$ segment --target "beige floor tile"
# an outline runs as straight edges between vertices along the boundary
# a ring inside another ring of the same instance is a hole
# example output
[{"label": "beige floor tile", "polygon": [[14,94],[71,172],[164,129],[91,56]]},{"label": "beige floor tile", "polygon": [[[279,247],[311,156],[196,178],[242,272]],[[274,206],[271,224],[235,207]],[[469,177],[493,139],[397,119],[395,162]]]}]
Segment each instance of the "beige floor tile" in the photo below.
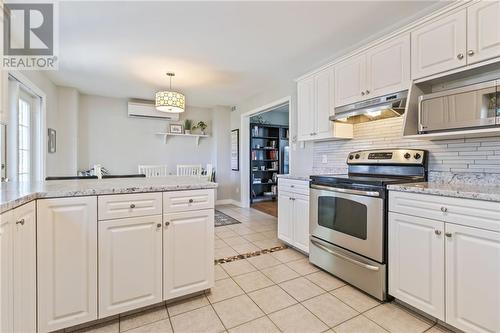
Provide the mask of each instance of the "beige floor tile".
[{"label": "beige floor tile", "polygon": [[119,323],[118,318],[114,320],[108,321],[92,326],[81,328],[71,332],[78,333],[118,333],[119,331]]},{"label": "beige floor tile", "polygon": [[255,232],[251,229],[245,226],[239,226],[237,229],[233,229],[237,234],[242,236],[254,233]]},{"label": "beige floor tile", "polygon": [[266,236],[266,238],[272,239],[276,239],[277,237],[277,230],[268,230],[270,231],[265,231],[261,233]]},{"label": "beige floor tile", "polygon": [[170,317],[189,311],[206,306],[210,304],[206,296],[205,295],[201,295],[195,297],[186,299],[173,303],[167,305],[168,312]]},{"label": "beige floor tile", "polygon": [[241,259],[243,260],[238,260],[231,262],[221,264],[222,268],[231,276],[234,276],[243,274],[254,271],[257,269],[252,265],[245,259]]},{"label": "beige floor tile", "polygon": [[214,269],[215,279],[216,280],[225,279],[223,278],[228,278],[229,276],[224,270],[221,266],[222,265],[215,265]]},{"label": "beige floor tile", "polygon": [[279,265],[263,269],[260,271],[270,278],[273,282],[278,283],[279,283],[299,277],[299,274],[294,271],[290,268],[284,264],[280,264],[282,265]]},{"label": "beige floor tile", "polygon": [[315,266],[309,263],[309,258],[304,258],[306,259],[301,259],[293,261],[287,262],[286,264],[295,271],[301,275],[305,275],[313,273],[319,271],[319,269]]},{"label": "beige floor tile", "polygon": [[271,280],[259,271],[252,272],[236,276],[233,279],[246,293],[260,289],[270,286],[274,284]]},{"label": "beige floor tile", "polygon": [[171,324],[169,319],[166,319],[155,322],[142,326],[136,328],[131,330],[127,331],[127,333],[169,333],[173,332]]},{"label": "beige floor tile", "polygon": [[437,324],[435,325],[428,330],[424,332],[426,333],[453,333],[455,332],[441,325]]},{"label": "beige floor tile", "polygon": [[283,244],[284,243],[277,239],[266,239],[262,240],[251,242],[260,248],[263,249],[267,249],[275,247],[282,246]]},{"label": "beige floor tile", "polygon": [[269,315],[270,319],[275,323],[282,332],[313,333],[317,333],[322,332],[328,329],[328,327],[304,307],[300,304],[297,304]]},{"label": "beige floor tile", "polygon": [[224,240],[224,239],[236,237],[240,236],[233,231],[231,230],[226,230],[215,234],[219,237],[219,238]]},{"label": "beige floor tile", "polygon": [[345,321],[358,315],[359,313],[352,308],[348,306],[335,297],[327,293],[308,300],[302,303],[309,310],[326,324],[330,327],[335,326]]},{"label": "beige floor tile", "polygon": [[221,248],[226,247],[229,245],[226,243],[221,239],[216,239],[214,242],[214,248],[217,249]]},{"label": "beige floor tile", "polygon": [[226,238],[225,237],[224,242],[231,246],[236,245],[245,244],[249,244],[249,241],[240,236],[235,236],[237,237]]},{"label": "beige floor tile", "polygon": [[334,332],[339,333],[387,333],[387,331],[362,315],[360,315],[341,324],[333,328]]},{"label": "beige floor tile", "polygon": [[325,291],[313,283],[306,279],[302,277],[283,282],[278,285],[285,290],[289,294],[297,300],[301,302],[305,300],[321,294],[325,292]]},{"label": "beige floor tile", "polygon": [[281,262],[276,259],[270,254],[265,254],[253,257],[246,259],[254,266],[258,269],[262,269],[274,266],[281,264]]},{"label": "beige floor tile", "polygon": [[207,306],[202,308],[191,311],[172,317],[171,320],[174,332],[179,333],[210,333],[223,332],[225,329],[217,315],[211,306]]},{"label": "beige floor tile", "polygon": [[402,308],[402,307],[392,303],[385,303],[364,313],[365,316],[392,333],[418,333],[423,332],[430,328],[434,323],[408,310]]},{"label": "beige floor tile", "polygon": [[267,314],[283,309],[297,303],[297,301],[278,286],[274,285],[269,287],[252,292],[247,295]]},{"label": "beige floor tile", "polygon": [[242,324],[265,315],[252,300],[246,295],[242,295],[237,297],[233,298],[217,303],[213,305],[214,308],[226,328],[231,328]]},{"label": "beige floor tile", "polygon": [[234,245],[230,246],[239,254],[244,254],[260,251],[260,248],[249,242],[245,244]]},{"label": "beige floor tile", "polygon": [[330,291],[346,285],[343,281],[326,272],[322,271],[319,271],[314,273],[306,275],[305,278],[306,278],[322,288],[328,291]]},{"label": "beige floor tile", "polygon": [[262,317],[241,325],[229,330],[229,333],[278,333],[280,332],[276,326],[272,322],[268,317]]},{"label": "beige floor tile", "polygon": [[167,308],[163,305],[163,306],[156,307],[145,311],[124,316],[120,318],[120,331],[122,332],[145,325],[151,323],[168,318]]},{"label": "beige floor tile", "polygon": [[269,238],[267,237],[261,233],[255,232],[253,233],[242,236],[246,239],[251,242],[256,241],[257,241]]},{"label": "beige floor tile", "polygon": [[244,293],[242,289],[230,278],[219,280],[215,282],[215,286],[210,289],[206,294],[208,298],[211,303],[219,302],[228,298],[240,295]]},{"label": "beige floor tile", "polygon": [[287,262],[291,261],[305,258],[305,256],[301,253],[295,250],[289,248],[289,249],[282,250],[274,252],[272,254],[275,258],[282,262]]},{"label": "beige floor tile", "polygon": [[234,249],[229,246],[221,248],[219,248],[214,250],[214,255],[215,259],[220,259],[235,256],[239,254],[234,250]]},{"label": "beige floor tile", "polygon": [[256,232],[264,232],[272,230],[274,230],[274,226],[270,224],[265,224],[261,223],[258,225],[256,225],[249,228],[253,230]]},{"label": "beige floor tile", "polygon": [[372,308],[380,304],[380,302],[374,298],[364,293],[353,287],[348,285],[334,290],[330,293],[335,296],[345,303],[353,308],[359,312],[363,312]]}]

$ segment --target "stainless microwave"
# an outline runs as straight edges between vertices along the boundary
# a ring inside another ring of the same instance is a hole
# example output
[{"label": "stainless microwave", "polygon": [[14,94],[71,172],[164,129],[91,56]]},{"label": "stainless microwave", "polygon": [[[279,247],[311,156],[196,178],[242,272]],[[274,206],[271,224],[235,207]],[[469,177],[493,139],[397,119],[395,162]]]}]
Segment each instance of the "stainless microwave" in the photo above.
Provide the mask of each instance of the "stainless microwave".
[{"label": "stainless microwave", "polygon": [[418,111],[419,133],[424,133],[438,131],[459,130],[461,129],[500,126],[500,80],[493,80],[449,90],[423,95],[419,97]]}]

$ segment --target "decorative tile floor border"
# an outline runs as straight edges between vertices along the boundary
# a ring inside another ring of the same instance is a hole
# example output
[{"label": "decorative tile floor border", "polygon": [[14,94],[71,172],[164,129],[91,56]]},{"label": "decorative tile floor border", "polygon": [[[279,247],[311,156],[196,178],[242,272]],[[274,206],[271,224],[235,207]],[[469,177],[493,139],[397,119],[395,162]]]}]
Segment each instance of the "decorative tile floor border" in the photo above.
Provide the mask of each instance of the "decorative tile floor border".
[{"label": "decorative tile floor border", "polygon": [[278,251],[283,250],[288,248],[288,246],[284,245],[280,246],[279,246],[261,250],[238,255],[224,258],[220,259],[215,259],[214,262],[216,265],[219,264],[235,261],[239,260],[253,257],[261,255]]}]

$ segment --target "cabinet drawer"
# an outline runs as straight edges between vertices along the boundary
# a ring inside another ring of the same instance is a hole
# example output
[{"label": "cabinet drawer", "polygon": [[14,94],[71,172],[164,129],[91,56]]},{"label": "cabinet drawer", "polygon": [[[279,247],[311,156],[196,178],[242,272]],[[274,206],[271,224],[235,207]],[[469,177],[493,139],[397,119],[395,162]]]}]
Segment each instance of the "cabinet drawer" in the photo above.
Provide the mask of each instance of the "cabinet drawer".
[{"label": "cabinet drawer", "polygon": [[180,191],[164,192],[163,197],[164,213],[188,211],[206,209],[214,209],[214,190],[210,189],[208,190],[194,190]]},{"label": "cabinet drawer", "polygon": [[391,191],[389,197],[389,211],[421,217],[429,218],[446,222],[500,232],[500,204],[495,202],[439,196],[433,195]]},{"label": "cabinet drawer", "polygon": [[305,195],[309,195],[309,182],[307,181],[288,179],[279,179],[278,182],[278,190],[288,192],[301,194]]},{"label": "cabinet drawer", "polygon": [[129,217],[135,217],[162,214],[162,196],[160,192],[156,192],[152,193],[125,194],[101,196],[98,197],[98,216],[99,220],[104,220]]}]

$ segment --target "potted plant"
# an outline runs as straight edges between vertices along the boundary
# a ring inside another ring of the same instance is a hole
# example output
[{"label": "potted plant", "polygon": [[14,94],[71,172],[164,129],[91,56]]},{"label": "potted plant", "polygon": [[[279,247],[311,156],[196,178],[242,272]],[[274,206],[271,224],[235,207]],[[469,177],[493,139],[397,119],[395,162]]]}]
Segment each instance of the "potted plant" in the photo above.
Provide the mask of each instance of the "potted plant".
[{"label": "potted plant", "polygon": [[187,118],[184,122],[184,133],[187,134],[191,134],[192,124],[192,120],[188,119]]},{"label": "potted plant", "polygon": [[200,128],[202,136],[203,135],[207,134],[205,132],[206,127],[207,129],[207,124],[203,121],[199,121],[193,128],[193,129]]}]

